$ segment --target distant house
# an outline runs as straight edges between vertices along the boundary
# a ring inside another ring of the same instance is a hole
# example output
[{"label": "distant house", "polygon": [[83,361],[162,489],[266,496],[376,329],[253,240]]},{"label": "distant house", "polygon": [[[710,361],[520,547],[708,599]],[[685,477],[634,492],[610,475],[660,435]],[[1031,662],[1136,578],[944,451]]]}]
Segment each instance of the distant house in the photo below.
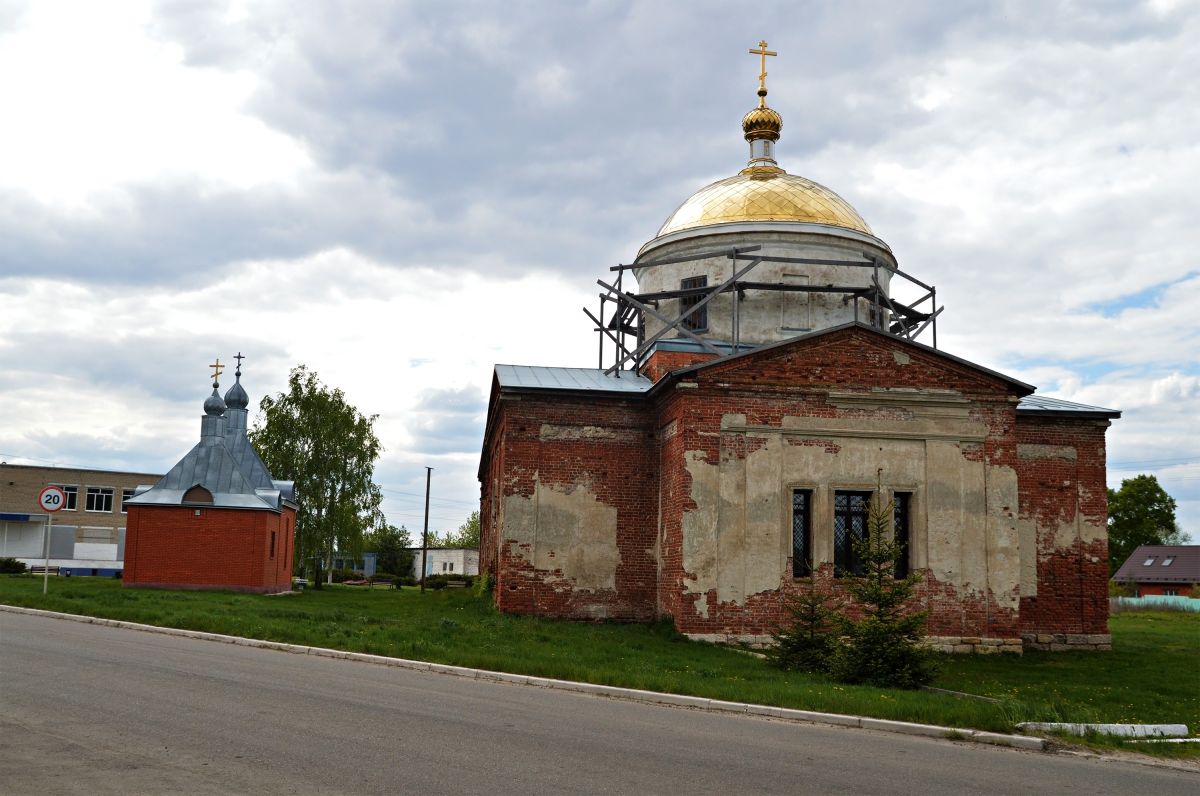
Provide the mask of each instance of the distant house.
[{"label": "distant house", "polygon": [[333,557],[332,564],[334,570],[349,570],[356,574],[366,578],[373,577],[377,571],[377,554],[373,552],[365,552],[357,556],[336,552]]},{"label": "distant house", "polygon": [[[478,549],[453,548],[429,548],[425,570],[425,575],[468,575],[473,576],[479,574],[479,553]],[[410,548],[414,551],[412,576],[420,579],[422,567],[422,548]]]},{"label": "distant house", "polygon": [[1117,583],[1130,585],[1136,590],[1133,596],[1140,597],[1156,595],[1171,596],[1189,596],[1194,586],[1200,583],[1200,545],[1142,545],[1137,548],[1115,573],[1112,580]]}]

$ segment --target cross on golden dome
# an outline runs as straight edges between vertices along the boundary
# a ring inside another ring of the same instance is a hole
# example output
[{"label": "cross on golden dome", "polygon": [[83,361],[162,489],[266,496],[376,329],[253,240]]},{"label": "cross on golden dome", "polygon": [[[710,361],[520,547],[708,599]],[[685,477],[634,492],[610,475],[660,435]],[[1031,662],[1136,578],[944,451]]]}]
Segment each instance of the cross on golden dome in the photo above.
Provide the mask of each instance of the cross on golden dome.
[{"label": "cross on golden dome", "polygon": [[750,49],[749,54],[756,54],[760,56],[759,95],[759,107],[765,107],[765,99],[766,93],[765,80],[767,73],[765,66],[765,58],[769,56],[777,56],[777,52],[767,50],[767,42],[764,40],[760,40],[758,49]]}]

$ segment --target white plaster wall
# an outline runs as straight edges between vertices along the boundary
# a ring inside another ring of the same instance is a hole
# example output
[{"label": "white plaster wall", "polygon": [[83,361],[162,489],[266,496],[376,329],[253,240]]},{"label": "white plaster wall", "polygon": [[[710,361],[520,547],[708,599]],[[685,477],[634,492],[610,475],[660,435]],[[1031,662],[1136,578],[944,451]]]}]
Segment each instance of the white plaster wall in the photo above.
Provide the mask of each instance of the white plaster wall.
[{"label": "white plaster wall", "polygon": [[[990,593],[1001,607],[1018,608],[1022,572],[1021,541],[1017,526],[1017,483],[1015,470],[966,458],[980,445],[987,428],[967,418],[965,408],[956,419],[940,404],[937,419],[922,417],[923,407],[916,405],[913,420],[886,418],[786,418],[783,429],[747,426],[742,415],[727,415],[723,424],[722,455],[713,463],[699,450],[686,453],[696,508],[683,517],[685,590],[703,595],[715,589],[718,601],[742,604],[754,594],[774,590],[791,574],[784,569],[791,550],[791,491],[798,488],[813,490],[812,519],[813,552],[817,565],[833,560],[833,495],[838,490],[875,491],[880,481],[885,502],[895,490],[913,493],[911,541],[913,568],[928,568],[934,578],[972,596]],[[740,435],[757,448],[741,458],[734,455],[732,442]],[[696,605],[703,615],[708,609],[703,599]]]},{"label": "white plaster wall", "polygon": [[538,569],[549,572],[558,571],[579,590],[610,590],[616,587],[616,570],[620,560],[616,537],[617,509],[599,501],[584,482],[560,489],[538,481],[532,496],[510,495],[504,499],[501,526],[505,532],[505,541],[515,543],[514,550]]},{"label": "white plaster wall", "polygon": [[[814,294],[748,290],[738,306],[740,341],[750,343],[766,343],[784,340],[805,332],[851,322],[855,317],[854,302],[843,302],[844,294]],[[828,235],[774,231],[702,236],[665,244],[644,256],[648,261],[737,246],[761,245],[756,254],[796,258],[862,260],[866,254],[879,258],[884,264],[896,265],[891,253],[881,246]],[[763,262],[754,268],[741,280],[780,284],[797,284],[869,287],[875,270],[870,268]],[[681,279],[705,275],[711,288],[720,284],[749,263],[719,257],[634,270],[640,294],[680,289]],[[708,305],[708,330],[700,336],[729,341],[733,336],[733,293],[716,296]],[[659,301],[659,311],[670,319],[681,313],[678,300]],[[663,323],[648,315],[646,321],[647,338],[662,329]],[[869,322],[869,303],[858,301],[858,320]],[[889,287],[891,274],[882,267],[877,273],[886,293]],[[667,333],[667,339],[683,336],[674,331]]]}]

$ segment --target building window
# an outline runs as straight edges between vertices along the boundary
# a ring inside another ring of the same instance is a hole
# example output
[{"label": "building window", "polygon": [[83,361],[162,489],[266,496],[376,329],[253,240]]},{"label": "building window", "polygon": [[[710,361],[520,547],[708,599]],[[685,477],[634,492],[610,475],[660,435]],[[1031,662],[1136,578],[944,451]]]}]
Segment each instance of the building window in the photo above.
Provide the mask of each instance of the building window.
[{"label": "building window", "polygon": [[454,572],[454,563],[450,562],[448,566],[448,568],[450,572]]},{"label": "building window", "polygon": [[811,511],[812,490],[798,489],[793,491],[792,510],[792,543],[793,577],[802,577],[811,574],[812,567]]},{"label": "building window", "polygon": [[275,559],[276,536],[276,532],[272,530],[270,540],[270,550],[269,555],[270,559]]},{"label": "building window", "polygon": [[895,492],[893,498],[893,538],[899,549],[899,556],[896,563],[895,574],[896,579],[907,577],[910,570],[909,565],[911,529],[911,514],[912,494],[905,492]]},{"label": "building window", "polygon": [[71,486],[59,484],[52,484],[64,492],[65,499],[65,503],[62,510],[66,510],[73,511],[77,510],[78,486]]},{"label": "building window", "polygon": [[122,490],[122,496],[121,513],[127,514],[126,502],[134,496],[135,490],[127,488]]},{"label": "building window", "polygon": [[[693,331],[706,331],[708,328],[707,309],[706,305],[690,315],[682,323],[683,328]],[[702,276],[682,279],[680,284],[681,290],[686,290],[707,287],[707,276]],[[680,303],[681,314],[685,313],[691,308],[700,303],[705,297],[701,292],[696,294],[682,297]]]},{"label": "building window", "polygon": [[1147,557],[1143,563],[1143,566],[1152,566],[1155,561],[1157,557],[1155,556]]},{"label": "building window", "polygon": [[834,512],[834,562],[835,576],[854,575],[862,575],[864,571],[863,563],[855,553],[853,543],[867,538],[871,492],[839,491],[835,493]]},{"label": "building window", "polygon": [[1167,556],[1163,561],[1161,565],[1165,567],[1170,566],[1174,560],[1174,556]]},{"label": "building window", "polygon": [[91,512],[96,512],[111,513],[113,508],[114,489],[101,487],[87,487],[86,494],[86,501],[85,510]]}]

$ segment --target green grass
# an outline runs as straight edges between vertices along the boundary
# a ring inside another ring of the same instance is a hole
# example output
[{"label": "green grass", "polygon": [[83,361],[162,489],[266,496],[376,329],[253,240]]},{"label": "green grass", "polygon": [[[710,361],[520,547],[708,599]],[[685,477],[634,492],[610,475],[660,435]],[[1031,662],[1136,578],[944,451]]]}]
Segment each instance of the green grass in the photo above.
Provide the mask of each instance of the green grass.
[{"label": "green grass", "polygon": [[[756,657],[734,649],[685,640],[667,623],[644,625],[570,622],[504,615],[465,588],[430,592],[335,587],[285,596],[123,589],[119,580],[94,578],[51,579],[49,595],[41,595],[41,577],[0,576],[0,603],[167,626],[504,671],[737,701],[1008,732],[1019,721],[1183,722],[1200,731],[1200,615],[1144,613],[1112,617],[1113,653],[1028,653],[1024,656],[944,656],[937,687],[998,698],[999,704],[943,695],[840,685],[819,677],[777,671]],[[1175,744],[1167,754],[1197,753]]]}]

